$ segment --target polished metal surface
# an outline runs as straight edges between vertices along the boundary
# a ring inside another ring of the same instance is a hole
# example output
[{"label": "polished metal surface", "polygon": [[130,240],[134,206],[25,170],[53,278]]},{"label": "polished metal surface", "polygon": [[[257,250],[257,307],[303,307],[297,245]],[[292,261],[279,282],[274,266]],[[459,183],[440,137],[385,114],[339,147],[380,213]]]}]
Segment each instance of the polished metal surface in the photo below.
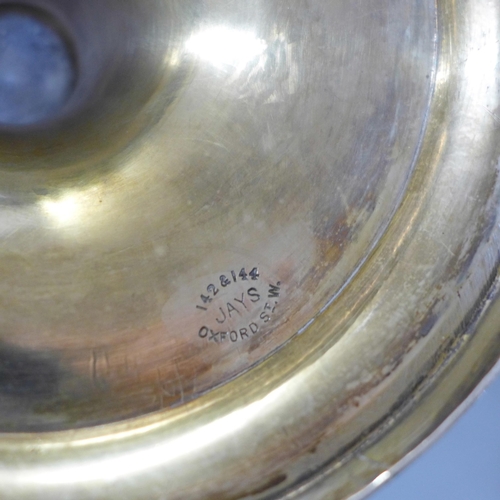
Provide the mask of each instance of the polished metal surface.
[{"label": "polished metal surface", "polygon": [[500,355],[498,285],[500,124],[499,61],[500,6],[490,0],[367,0],[212,1],[192,0],[32,0],[21,5],[42,11],[66,35],[75,55],[78,80],[64,107],[48,119],[28,126],[0,127],[0,400],[0,498],[135,499],[346,498],[367,486],[422,441],[462,402]]}]

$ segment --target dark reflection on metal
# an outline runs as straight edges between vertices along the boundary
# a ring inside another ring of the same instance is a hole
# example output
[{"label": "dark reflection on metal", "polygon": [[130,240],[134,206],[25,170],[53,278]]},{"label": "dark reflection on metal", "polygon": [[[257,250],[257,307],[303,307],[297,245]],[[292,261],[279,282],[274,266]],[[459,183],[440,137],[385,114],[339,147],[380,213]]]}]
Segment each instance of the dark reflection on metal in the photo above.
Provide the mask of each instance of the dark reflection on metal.
[{"label": "dark reflection on metal", "polygon": [[41,400],[57,396],[59,392],[60,381],[63,376],[57,357],[53,353],[47,352],[31,351],[1,342],[0,347],[0,395],[14,397]]},{"label": "dark reflection on metal", "polygon": [[37,11],[4,7],[0,12],[0,123],[6,125],[28,125],[52,118],[60,112],[74,88],[76,77],[76,69],[71,48],[63,36],[47,21],[46,16],[39,16]]}]

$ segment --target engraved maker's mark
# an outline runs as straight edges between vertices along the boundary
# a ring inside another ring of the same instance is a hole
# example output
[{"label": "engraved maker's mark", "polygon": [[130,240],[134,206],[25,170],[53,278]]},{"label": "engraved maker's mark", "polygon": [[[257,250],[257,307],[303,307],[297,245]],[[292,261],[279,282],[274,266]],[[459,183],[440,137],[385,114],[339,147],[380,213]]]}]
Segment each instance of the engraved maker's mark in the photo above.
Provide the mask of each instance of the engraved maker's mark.
[{"label": "engraved maker's mark", "polygon": [[203,326],[198,330],[198,337],[210,343],[220,344],[225,342],[234,343],[244,341],[257,334],[263,326],[270,322],[277,308],[282,291],[281,282],[267,282],[261,276],[258,268],[254,267],[249,273],[243,267],[238,273],[234,270],[219,276],[218,286],[210,284],[206,287],[207,294],[200,294],[200,303],[196,304],[196,308],[204,312]]},{"label": "engraved maker's mark", "polygon": [[[232,281],[224,274],[219,276],[220,287],[225,288],[233,283],[237,283],[239,281],[246,281],[250,280],[257,281],[259,278],[259,272],[257,267],[254,267],[249,274],[246,273],[245,268],[242,268],[238,276],[235,271],[231,271]],[[208,305],[211,304],[214,299],[221,290],[214,284],[209,284],[207,287],[207,294],[201,294],[200,299],[203,305],[197,304],[196,308],[206,311],[208,310]]]}]

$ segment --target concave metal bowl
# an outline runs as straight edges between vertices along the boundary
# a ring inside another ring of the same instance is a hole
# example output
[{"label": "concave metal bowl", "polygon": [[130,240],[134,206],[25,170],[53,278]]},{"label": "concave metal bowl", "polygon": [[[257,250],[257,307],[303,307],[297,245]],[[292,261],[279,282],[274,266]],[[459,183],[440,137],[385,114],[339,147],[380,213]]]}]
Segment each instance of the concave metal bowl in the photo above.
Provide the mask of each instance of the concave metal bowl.
[{"label": "concave metal bowl", "polygon": [[500,121],[499,63],[500,3],[489,0],[253,0],[25,0],[0,3],[44,12],[64,31],[73,48],[78,75],[75,91],[60,112],[42,123],[0,129],[0,432],[0,498],[5,499],[199,499],[344,498],[368,490],[391,474],[387,471],[428,437],[464,401],[500,357],[500,305],[498,301]]}]

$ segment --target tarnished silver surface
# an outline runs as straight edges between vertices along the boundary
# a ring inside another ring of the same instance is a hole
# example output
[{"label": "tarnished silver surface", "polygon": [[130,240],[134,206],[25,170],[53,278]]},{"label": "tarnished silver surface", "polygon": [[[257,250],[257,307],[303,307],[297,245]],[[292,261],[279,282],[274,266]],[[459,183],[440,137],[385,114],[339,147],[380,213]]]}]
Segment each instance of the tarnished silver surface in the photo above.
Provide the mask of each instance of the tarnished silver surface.
[{"label": "tarnished silver surface", "polygon": [[500,5],[488,0],[377,0],[203,1],[40,0],[22,3],[46,11],[71,40],[79,69],[75,92],[57,116],[38,125],[0,129],[0,432],[0,498],[138,499],[345,498],[363,488],[427,437],[475,386],[499,357],[497,285],[498,253],[499,82],[498,77]]}]

